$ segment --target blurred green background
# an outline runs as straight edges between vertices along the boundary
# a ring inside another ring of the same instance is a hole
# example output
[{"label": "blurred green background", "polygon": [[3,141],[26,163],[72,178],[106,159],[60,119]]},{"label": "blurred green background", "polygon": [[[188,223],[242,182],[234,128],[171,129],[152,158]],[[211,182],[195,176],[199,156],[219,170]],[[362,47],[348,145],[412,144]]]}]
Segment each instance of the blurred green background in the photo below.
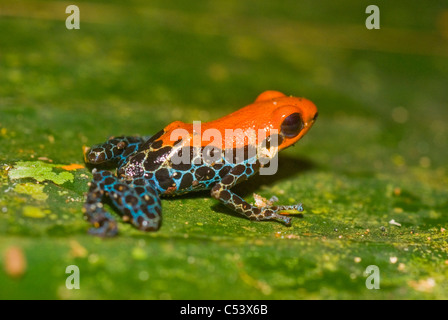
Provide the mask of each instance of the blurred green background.
[{"label": "blurred green background", "polygon": [[[423,5],[421,1],[266,1],[8,1],[0,2],[0,298],[85,299],[448,299],[447,213],[448,209],[448,125],[448,2],[435,0]],[[267,197],[276,195],[282,204],[304,203],[303,218],[295,218],[290,228],[277,223],[255,223],[236,216],[204,192],[163,201],[164,221],[160,232],[146,234],[120,222],[120,235],[113,239],[97,239],[86,234],[88,225],[82,218],[81,207],[91,173],[86,168],[64,167],[71,164],[83,165],[82,146],[101,142],[111,135],[151,135],[173,121],[213,120],[252,102],[260,92],[270,89],[311,99],[319,108],[319,119],[309,134],[294,147],[281,153],[277,176],[256,177],[234,189],[251,202],[253,191]],[[369,30],[365,27],[366,7],[372,3],[380,8],[381,30]],[[80,7],[80,30],[65,29],[65,8],[73,3]],[[367,290],[365,268],[376,264],[381,272],[380,290]],[[77,265],[81,274],[79,291],[66,289],[66,266]]]}]

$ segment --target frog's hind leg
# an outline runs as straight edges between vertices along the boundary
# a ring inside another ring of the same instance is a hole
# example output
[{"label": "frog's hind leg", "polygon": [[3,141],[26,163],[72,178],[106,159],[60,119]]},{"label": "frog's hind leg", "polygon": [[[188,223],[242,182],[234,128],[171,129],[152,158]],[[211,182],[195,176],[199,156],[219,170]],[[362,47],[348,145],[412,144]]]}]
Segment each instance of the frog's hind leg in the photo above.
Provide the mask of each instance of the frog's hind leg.
[{"label": "frog's hind leg", "polygon": [[86,163],[97,164],[112,162],[119,162],[123,161],[130,155],[136,152],[138,148],[148,138],[144,137],[120,137],[112,137],[107,141],[101,144],[94,145],[90,148],[84,147],[84,157]]},{"label": "frog's hind leg", "polygon": [[130,222],[139,229],[145,231],[154,231],[159,229],[161,224],[161,203],[157,192],[152,182],[142,178],[138,178],[130,182],[125,181],[118,178],[111,172],[106,170],[99,171],[93,170],[94,179],[91,183],[89,192],[84,207],[85,217],[95,226],[89,232],[95,235],[104,236],[114,236],[117,232],[117,225],[112,216],[103,210],[101,201],[104,196],[108,196],[113,204],[118,210],[123,219]]},{"label": "frog's hind leg", "polygon": [[89,221],[94,227],[89,229],[89,233],[97,236],[108,237],[114,236],[118,233],[117,223],[113,217],[104,209],[102,201],[105,195],[104,183],[102,183],[102,172],[97,172],[94,168],[94,177],[93,181],[89,183],[89,188],[83,208],[85,219]]}]

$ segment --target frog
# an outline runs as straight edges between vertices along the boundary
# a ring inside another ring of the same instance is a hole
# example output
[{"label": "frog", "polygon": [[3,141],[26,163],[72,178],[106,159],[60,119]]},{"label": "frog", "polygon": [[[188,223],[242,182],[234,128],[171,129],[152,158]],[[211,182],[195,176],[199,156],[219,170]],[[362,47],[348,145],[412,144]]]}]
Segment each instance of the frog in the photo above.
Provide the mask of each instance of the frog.
[{"label": "frog", "polygon": [[[180,195],[198,191],[209,190],[211,197],[245,218],[255,221],[277,221],[289,226],[291,222],[290,211],[303,212],[303,207],[301,203],[293,205],[274,205],[275,197],[268,201],[262,201],[263,205],[249,203],[231,190],[236,185],[248,179],[272,165],[271,161],[280,151],[292,146],[304,136],[316,121],[318,114],[316,105],[306,98],[290,96],[275,90],[267,90],[258,95],[255,101],[244,107],[218,119],[206,122],[200,122],[200,130],[194,124],[176,120],[151,136],[128,136],[110,137],[106,142],[88,147],[84,147],[84,160],[92,169],[93,178],[89,184],[83,207],[84,218],[92,225],[88,232],[93,235],[103,237],[112,237],[118,235],[118,223],[112,214],[105,209],[104,204],[107,199],[123,221],[130,223],[140,231],[157,231],[162,226],[162,205],[161,198]],[[201,136],[209,130],[217,135],[213,138]],[[232,130],[233,135],[227,135],[228,130]],[[256,134],[247,134],[248,131]]]}]

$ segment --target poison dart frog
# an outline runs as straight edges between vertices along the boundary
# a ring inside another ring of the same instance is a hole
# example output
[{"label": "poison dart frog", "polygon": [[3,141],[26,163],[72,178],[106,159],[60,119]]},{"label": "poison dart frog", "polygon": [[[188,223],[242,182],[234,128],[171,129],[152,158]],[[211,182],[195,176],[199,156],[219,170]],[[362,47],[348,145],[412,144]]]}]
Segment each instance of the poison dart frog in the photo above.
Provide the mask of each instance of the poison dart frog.
[{"label": "poison dart frog", "polygon": [[[279,151],[292,145],[304,136],[317,119],[318,114],[316,106],[310,100],[285,95],[277,91],[265,91],[256,98],[255,102],[219,119],[200,124],[200,130],[193,124],[175,121],[151,137],[126,136],[114,137],[103,143],[84,149],[85,162],[95,165],[107,163],[117,168],[116,175],[112,171],[92,169],[93,179],[90,183],[83,210],[85,219],[93,225],[89,233],[104,237],[117,235],[118,229],[117,223],[111,214],[104,210],[103,201],[108,197],[123,219],[142,231],[155,231],[160,229],[162,218],[161,196],[176,195],[202,190],[210,190],[211,196],[236,212],[251,220],[276,220],[290,225],[291,218],[281,213],[289,210],[302,211],[302,205],[282,206],[274,206],[270,200],[264,205],[252,205],[233,192],[230,188],[249,178],[266,167]],[[234,135],[228,135],[229,129]]]}]

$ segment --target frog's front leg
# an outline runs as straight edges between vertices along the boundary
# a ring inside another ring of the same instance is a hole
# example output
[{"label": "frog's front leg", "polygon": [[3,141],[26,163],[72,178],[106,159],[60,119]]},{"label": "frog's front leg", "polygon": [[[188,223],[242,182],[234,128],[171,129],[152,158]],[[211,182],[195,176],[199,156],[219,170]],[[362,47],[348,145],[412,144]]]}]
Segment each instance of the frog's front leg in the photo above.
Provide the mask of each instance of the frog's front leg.
[{"label": "frog's front leg", "polygon": [[95,226],[88,231],[92,234],[100,236],[113,236],[117,234],[117,224],[111,215],[104,210],[102,202],[105,196],[108,196],[113,204],[118,210],[123,219],[130,222],[139,229],[145,231],[154,231],[159,229],[161,224],[161,202],[157,192],[152,182],[143,178],[137,178],[131,181],[126,181],[118,178],[111,172],[106,170],[98,171],[94,168],[93,173],[93,180],[90,185],[89,191],[83,208],[86,219]]},{"label": "frog's front leg", "polygon": [[107,141],[101,144],[94,145],[90,148],[85,148],[84,153],[85,162],[93,164],[97,164],[111,162],[115,162],[126,159],[126,157],[135,152],[138,148],[147,138],[143,137],[125,137],[112,137]]},{"label": "frog's front leg", "polygon": [[[211,189],[211,195],[215,198],[219,200],[228,207],[237,212],[252,220],[260,221],[265,220],[273,220],[282,221],[289,226],[292,218],[279,214],[279,212],[293,210],[301,212],[303,209],[301,204],[290,206],[268,206],[260,208],[250,204],[230,190],[234,185],[246,179],[247,179],[246,170],[246,166],[241,165],[237,165],[218,183]],[[254,168],[250,168],[251,172]]]}]

